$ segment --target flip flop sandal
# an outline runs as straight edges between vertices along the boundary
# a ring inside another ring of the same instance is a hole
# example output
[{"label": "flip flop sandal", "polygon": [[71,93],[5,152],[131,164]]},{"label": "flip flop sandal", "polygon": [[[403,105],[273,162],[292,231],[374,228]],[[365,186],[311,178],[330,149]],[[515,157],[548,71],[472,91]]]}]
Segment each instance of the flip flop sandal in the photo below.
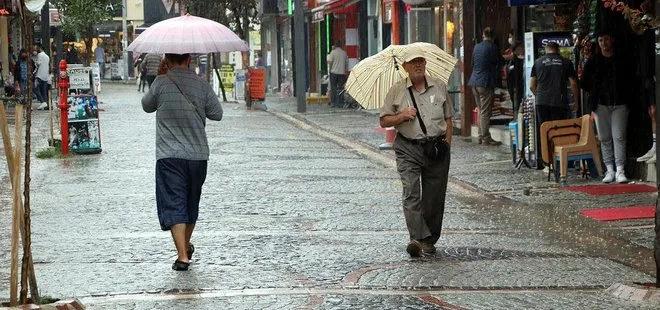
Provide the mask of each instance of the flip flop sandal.
[{"label": "flip flop sandal", "polygon": [[173,270],[178,271],[187,271],[189,268],[190,263],[181,261],[177,259],[173,264],[172,267]]},{"label": "flip flop sandal", "polygon": [[195,248],[193,244],[191,243],[190,242],[189,247],[187,251],[187,256],[190,261],[192,258],[193,253],[195,252]]}]

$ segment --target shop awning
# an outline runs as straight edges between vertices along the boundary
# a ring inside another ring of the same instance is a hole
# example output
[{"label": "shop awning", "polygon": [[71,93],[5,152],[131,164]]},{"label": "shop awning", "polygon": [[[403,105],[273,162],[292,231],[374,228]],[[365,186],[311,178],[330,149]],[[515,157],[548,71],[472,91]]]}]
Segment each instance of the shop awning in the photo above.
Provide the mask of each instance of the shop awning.
[{"label": "shop awning", "polygon": [[324,5],[325,9],[324,10],[326,14],[337,13],[337,12],[349,7],[363,0],[335,0]]}]

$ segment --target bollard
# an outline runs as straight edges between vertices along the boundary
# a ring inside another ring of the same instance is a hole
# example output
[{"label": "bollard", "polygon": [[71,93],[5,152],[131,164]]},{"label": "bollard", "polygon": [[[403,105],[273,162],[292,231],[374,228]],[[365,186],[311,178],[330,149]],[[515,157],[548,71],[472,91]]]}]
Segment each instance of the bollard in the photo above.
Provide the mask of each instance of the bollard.
[{"label": "bollard", "polygon": [[379,149],[382,150],[391,150],[397,133],[396,129],[393,127],[388,127],[387,129],[386,127],[385,139],[385,143],[380,145],[379,144]]},{"label": "bollard", "polygon": [[67,63],[64,59],[60,61],[59,68],[59,83],[58,81],[59,95],[60,95],[58,107],[60,109],[61,117],[60,115],[61,125],[62,151],[63,156],[68,154],[69,141],[68,122],[68,112],[69,106],[67,102],[69,87],[70,86],[69,79],[67,72]]}]

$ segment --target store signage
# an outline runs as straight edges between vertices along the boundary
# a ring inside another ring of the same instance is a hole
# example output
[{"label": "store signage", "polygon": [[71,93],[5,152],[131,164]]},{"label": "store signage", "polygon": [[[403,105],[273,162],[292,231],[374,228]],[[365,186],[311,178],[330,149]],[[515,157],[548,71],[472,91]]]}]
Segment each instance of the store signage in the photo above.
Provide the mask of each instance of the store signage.
[{"label": "store signage", "polygon": [[386,2],[388,3],[384,3],[384,7],[383,12],[384,10],[383,19],[383,23],[392,23],[393,11],[393,3],[391,2]]},{"label": "store signage", "polygon": [[69,77],[70,83],[70,89],[76,89],[87,90],[91,88],[90,75],[91,67],[74,67],[72,66],[67,68],[67,72]]},{"label": "store signage", "polygon": [[49,11],[49,20],[50,26],[61,26],[61,22],[60,15],[58,9],[52,8],[50,8]]},{"label": "store signage", "polygon": [[311,10],[312,16],[312,21],[313,23],[317,23],[323,21],[324,21],[325,17],[325,11],[324,13],[325,7],[324,5],[315,8]]},{"label": "store signage", "polygon": [[572,47],[573,45],[573,41],[568,37],[547,37],[549,38],[544,38],[540,40],[540,47],[544,47],[548,44],[552,42],[558,43],[559,47]]},{"label": "store signage", "polygon": [[571,1],[569,0],[508,0],[509,2],[509,6],[513,6],[532,5],[551,4],[566,3]]}]

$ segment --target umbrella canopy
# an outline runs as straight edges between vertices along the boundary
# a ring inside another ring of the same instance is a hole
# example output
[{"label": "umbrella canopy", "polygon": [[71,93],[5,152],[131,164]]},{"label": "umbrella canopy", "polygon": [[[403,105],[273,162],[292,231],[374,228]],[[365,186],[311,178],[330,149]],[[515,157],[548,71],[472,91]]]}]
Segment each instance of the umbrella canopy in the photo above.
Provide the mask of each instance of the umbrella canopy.
[{"label": "umbrella canopy", "polygon": [[456,65],[458,60],[433,44],[427,43],[415,43],[407,45],[391,45],[376,55],[363,59],[352,69],[344,89],[365,109],[376,109],[381,107],[387,93],[396,82],[406,78],[407,74],[401,65],[407,54],[414,54],[423,56],[427,61],[427,75],[438,78],[447,83],[452,72]]},{"label": "umbrella canopy", "polygon": [[139,53],[156,53],[160,54],[167,53],[179,54],[196,53],[207,53],[224,52],[245,51],[249,50],[249,46],[233,32],[225,26],[212,20],[189,15],[173,18],[162,21],[155,24],[150,27],[141,34],[128,46],[127,50]]}]

